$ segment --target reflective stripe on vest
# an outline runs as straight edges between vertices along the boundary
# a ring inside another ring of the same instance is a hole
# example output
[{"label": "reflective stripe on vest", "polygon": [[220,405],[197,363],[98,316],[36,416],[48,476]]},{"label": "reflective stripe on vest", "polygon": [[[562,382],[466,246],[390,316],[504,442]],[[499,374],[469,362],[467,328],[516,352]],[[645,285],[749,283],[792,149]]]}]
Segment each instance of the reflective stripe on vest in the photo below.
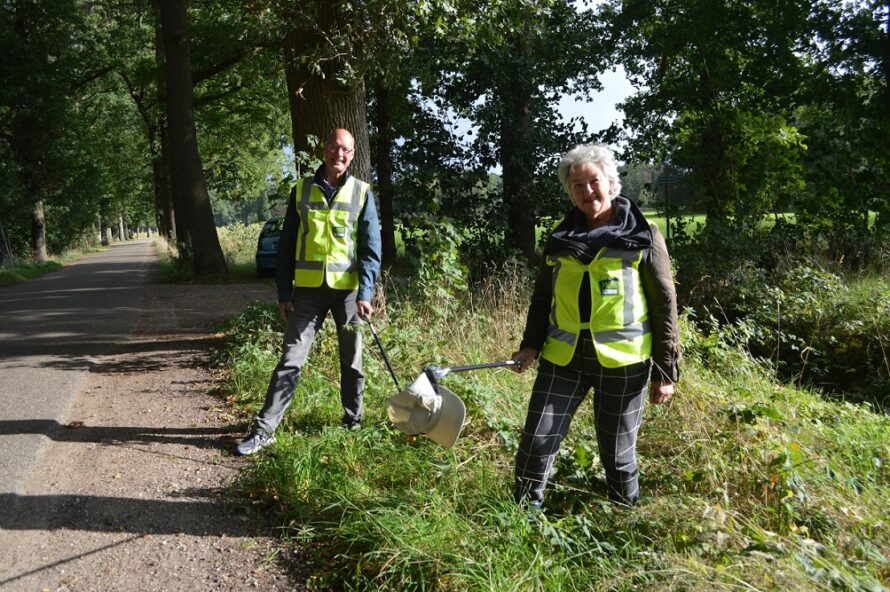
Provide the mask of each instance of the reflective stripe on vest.
[{"label": "reflective stripe on vest", "polygon": [[298,180],[295,192],[296,207],[300,217],[295,254],[294,285],[298,287],[319,287],[324,283],[330,287],[338,289],[358,289],[357,221],[365,201],[369,185],[350,176],[329,204],[321,188],[316,185],[311,177]]},{"label": "reflective stripe on vest", "polygon": [[[553,297],[547,338],[541,356],[558,365],[568,365],[574,354],[580,332],[587,329],[591,332],[599,361],[604,367],[615,368],[643,361],[651,357],[651,331],[646,304],[639,275],[639,265],[642,259],[642,251],[627,251],[603,248],[587,266],[572,257],[549,257],[547,263],[553,266]],[[591,294],[591,318],[581,320],[577,297],[586,272],[589,279]]]}]

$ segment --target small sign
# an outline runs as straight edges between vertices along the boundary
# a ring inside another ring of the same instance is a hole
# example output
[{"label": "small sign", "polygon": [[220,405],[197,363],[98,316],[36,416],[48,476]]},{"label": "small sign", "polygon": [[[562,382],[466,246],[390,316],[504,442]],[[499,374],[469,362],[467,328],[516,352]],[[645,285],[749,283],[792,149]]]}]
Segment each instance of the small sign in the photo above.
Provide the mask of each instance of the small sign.
[{"label": "small sign", "polygon": [[677,181],[677,177],[670,175],[661,175],[657,177],[657,184],[664,185],[671,184],[675,184]]},{"label": "small sign", "polygon": [[617,278],[610,278],[605,280],[601,280],[599,283],[600,291],[603,296],[619,295],[619,282]]}]

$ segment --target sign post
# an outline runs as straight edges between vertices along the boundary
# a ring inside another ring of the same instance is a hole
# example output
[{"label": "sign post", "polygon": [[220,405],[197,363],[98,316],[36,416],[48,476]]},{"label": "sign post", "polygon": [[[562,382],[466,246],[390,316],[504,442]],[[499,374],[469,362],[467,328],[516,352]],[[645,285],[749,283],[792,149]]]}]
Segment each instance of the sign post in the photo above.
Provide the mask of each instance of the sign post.
[{"label": "sign post", "polygon": [[666,242],[670,246],[671,238],[670,211],[670,186],[677,182],[677,177],[670,175],[659,175],[657,179],[657,185],[663,185],[665,189],[665,197],[666,205],[665,209],[666,219]]}]

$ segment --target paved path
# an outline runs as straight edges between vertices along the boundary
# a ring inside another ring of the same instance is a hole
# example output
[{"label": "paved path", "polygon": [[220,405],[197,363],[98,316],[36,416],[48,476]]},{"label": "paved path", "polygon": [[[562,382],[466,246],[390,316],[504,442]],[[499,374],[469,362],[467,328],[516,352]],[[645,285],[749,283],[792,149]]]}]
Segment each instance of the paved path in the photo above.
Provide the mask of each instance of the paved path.
[{"label": "paved path", "polygon": [[[151,240],[143,239],[114,246],[104,252],[86,257],[57,271],[13,286],[0,288],[0,439],[0,494],[16,493],[48,441],[47,435],[60,424],[97,356],[114,353],[125,343],[140,317],[146,278],[155,259]],[[0,508],[1,514],[11,508]]]},{"label": "paved path", "polygon": [[158,284],[152,243],[142,241],[118,246],[55,273],[0,291],[0,446],[0,591],[54,590],[58,592],[123,592],[201,590],[207,592],[253,589],[276,592],[299,590],[308,573],[292,551],[280,556],[280,543],[263,524],[262,515],[249,511],[250,501],[234,493],[230,486],[250,459],[231,456],[231,450],[244,429],[212,392],[219,381],[210,363],[211,351],[223,344],[214,327],[242,311],[253,300],[274,301],[274,289],[269,282]]}]

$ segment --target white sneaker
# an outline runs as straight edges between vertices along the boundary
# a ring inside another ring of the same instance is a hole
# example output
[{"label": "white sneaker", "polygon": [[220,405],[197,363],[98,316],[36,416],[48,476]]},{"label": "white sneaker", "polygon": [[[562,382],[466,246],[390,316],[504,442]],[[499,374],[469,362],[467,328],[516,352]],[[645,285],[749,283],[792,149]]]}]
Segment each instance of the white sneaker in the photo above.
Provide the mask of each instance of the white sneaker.
[{"label": "white sneaker", "polygon": [[236,448],[236,453],[242,456],[251,455],[274,443],[275,439],[274,435],[268,434],[261,431],[254,431],[251,435],[240,443]]}]

